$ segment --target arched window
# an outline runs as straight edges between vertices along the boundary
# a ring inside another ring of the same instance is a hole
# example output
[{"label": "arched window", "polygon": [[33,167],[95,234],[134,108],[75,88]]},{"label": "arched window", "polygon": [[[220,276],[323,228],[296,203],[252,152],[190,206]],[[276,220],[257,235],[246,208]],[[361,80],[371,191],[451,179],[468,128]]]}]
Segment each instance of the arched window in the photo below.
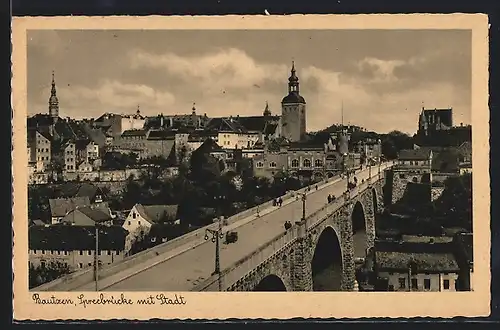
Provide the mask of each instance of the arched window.
[{"label": "arched window", "polygon": [[316,159],[315,162],[315,167],[322,167],[323,165],[323,161],[319,159]]},{"label": "arched window", "polygon": [[303,167],[311,167],[311,161],[308,159],[304,159],[303,162]]},{"label": "arched window", "polygon": [[293,159],[295,160],[292,160],[291,165],[291,167],[295,168],[299,167],[299,161],[297,159]]},{"label": "arched window", "polygon": [[276,168],[277,166],[276,162],[272,161],[271,163],[270,161],[269,167],[272,168]]},{"label": "arched window", "polygon": [[256,163],[256,167],[259,168],[260,168],[264,167],[264,163],[260,161]]}]

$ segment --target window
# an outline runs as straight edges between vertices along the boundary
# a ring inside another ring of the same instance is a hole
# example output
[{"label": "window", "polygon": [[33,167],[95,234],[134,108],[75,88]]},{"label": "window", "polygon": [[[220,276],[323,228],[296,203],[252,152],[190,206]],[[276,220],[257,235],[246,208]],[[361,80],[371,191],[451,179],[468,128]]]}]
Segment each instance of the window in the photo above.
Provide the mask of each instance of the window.
[{"label": "window", "polygon": [[138,222],[139,227],[141,224],[140,219]]},{"label": "window", "polygon": [[40,265],[41,265],[42,268],[45,268],[46,264],[45,261],[41,261]]},{"label": "window", "polygon": [[322,160],[318,159],[316,159],[315,162],[315,167],[322,167],[323,165],[323,164]]},{"label": "window", "polygon": [[117,257],[120,253],[119,251],[116,251],[116,252]]},{"label": "window", "polygon": [[131,225],[131,221],[128,221],[128,225],[130,226]]},{"label": "window", "polygon": [[258,168],[262,168],[264,166],[263,162],[259,162],[261,161],[257,162],[256,167]]},{"label": "window", "polygon": [[399,278],[399,288],[401,289],[405,289],[406,287],[406,278]]},{"label": "window", "polygon": [[424,289],[426,290],[430,290],[431,283],[430,279],[424,279]]},{"label": "window", "polygon": [[109,249],[107,252],[107,255],[111,255],[111,251]]},{"label": "window", "polygon": [[93,263],[88,263],[88,266],[91,266],[92,264]]},{"label": "window", "polygon": [[293,159],[295,160],[292,160],[291,165],[291,167],[295,168],[299,167],[299,161],[297,159]]},{"label": "window", "polygon": [[92,251],[90,250],[88,250],[88,255],[92,255]]},{"label": "window", "polygon": [[303,162],[303,167],[311,167],[311,161],[308,159],[304,159]]},{"label": "window", "polygon": [[455,283],[455,290],[458,290],[459,286],[459,284],[458,280],[455,280],[454,285]]},{"label": "window", "polygon": [[270,162],[269,167],[274,168],[278,167],[277,166],[276,162]]},{"label": "window", "polygon": [[134,211],[132,214],[133,219],[136,219],[136,214]]},{"label": "window", "polygon": [[446,280],[443,280],[443,289],[445,290],[449,290],[450,286],[449,284],[450,284],[448,279],[444,279]]},{"label": "window", "polygon": [[42,250],[42,255],[46,254],[45,253],[45,250]]},{"label": "window", "polygon": [[418,279],[414,278],[412,280],[411,278],[411,283],[412,289],[416,289],[414,290],[418,289]]}]

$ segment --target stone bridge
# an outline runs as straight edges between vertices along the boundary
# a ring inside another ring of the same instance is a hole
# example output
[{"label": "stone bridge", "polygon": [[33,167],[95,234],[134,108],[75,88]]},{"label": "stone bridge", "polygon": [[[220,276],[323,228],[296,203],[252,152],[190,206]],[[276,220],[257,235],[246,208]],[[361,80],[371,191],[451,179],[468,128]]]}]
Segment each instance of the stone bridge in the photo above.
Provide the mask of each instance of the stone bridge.
[{"label": "stone bridge", "polygon": [[373,247],[375,236],[375,214],[383,209],[383,190],[384,176],[382,172],[352,190],[307,217],[305,221],[298,221],[289,229],[258,248],[255,252],[222,271],[220,276],[214,275],[198,285],[192,291],[349,291],[355,290],[355,258],[364,258],[367,250]]}]

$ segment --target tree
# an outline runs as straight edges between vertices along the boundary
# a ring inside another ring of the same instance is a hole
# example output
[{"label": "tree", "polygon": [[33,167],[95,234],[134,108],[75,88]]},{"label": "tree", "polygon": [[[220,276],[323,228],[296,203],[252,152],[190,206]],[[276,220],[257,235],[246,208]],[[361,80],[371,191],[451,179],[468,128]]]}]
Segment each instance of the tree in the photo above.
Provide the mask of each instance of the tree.
[{"label": "tree", "polygon": [[67,263],[63,263],[59,261],[52,261],[47,264],[42,264],[36,268],[30,263],[29,272],[29,289],[33,288],[54,280],[58,278],[71,273],[72,272],[70,268]]},{"label": "tree", "polygon": [[465,174],[458,177],[451,177],[445,180],[443,193],[434,203],[434,212],[436,217],[441,217],[443,220],[442,226],[447,227],[461,227],[472,232],[472,174]]},{"label": "tree", "polygon": [[382,154],[388,159],[396,159],[400,150],[407,149],[413,149],[413,138],[406,134],[402,132],[396,130],[384,135],[383,135],[381,140],[382,146]]}]

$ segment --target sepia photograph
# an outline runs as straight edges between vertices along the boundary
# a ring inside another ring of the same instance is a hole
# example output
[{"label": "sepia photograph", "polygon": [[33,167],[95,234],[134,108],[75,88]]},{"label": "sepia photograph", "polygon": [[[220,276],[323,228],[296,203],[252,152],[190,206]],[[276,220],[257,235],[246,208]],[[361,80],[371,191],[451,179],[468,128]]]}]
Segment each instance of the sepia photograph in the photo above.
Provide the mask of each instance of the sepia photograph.
[{"label": "sepia photograph", "polygon": [[[107,27],[74,25],[24,30],[24,104],[15,135],[26,144],[26,153],[15,160],[15,175],[23,176],[23,192],[13,196],[24,199],[25,214],[14,220],[17,230],[25,231],[25,266],[17,262],[15,271],[26,272],[27,303],[56,305],[60,295],[83,292],[90,300],[75,295],[75,305],[112,304],[124,293],[154,292],[133,303],[185,305],[191,292],[348,292],[365,297],[392,292],[397,295],[425,293],[418,298],[431,304],[436,293],[458,301],[451,293],[464,291],[473,293],[489,273],[489,251],[479,278],[476,228],[489,232],[489,206],[478,220],[473,202],[489,203],[489,186],[477,186],[489,182],[484,157],[489,151],[487,130],[487,90],[474,91],[474,67],[487,79],[487,65],[475,65],[473,28],[441,28],[354,28],[352,24],[337,28],[241,27],[234,23],[226,28],[176,28]],[[279,300],[296,299],[284,294]]]}]

